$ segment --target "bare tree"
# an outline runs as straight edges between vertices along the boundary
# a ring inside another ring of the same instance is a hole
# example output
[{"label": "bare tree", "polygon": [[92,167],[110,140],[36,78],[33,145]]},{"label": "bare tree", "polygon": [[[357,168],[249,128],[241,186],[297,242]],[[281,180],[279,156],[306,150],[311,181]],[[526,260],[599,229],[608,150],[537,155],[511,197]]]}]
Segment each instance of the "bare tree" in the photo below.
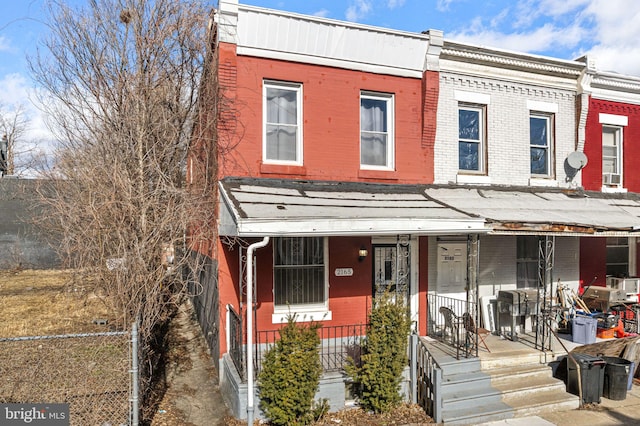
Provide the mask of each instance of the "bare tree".
[{"label": "bare tree", "polygon": [[203,163],[215,158],[213,121],[198,122],[199,88],[203,74],[207,49],[210,10],[202,0],[90,0],[87,7],[74,9],[61,2],[50,3],[51,34],[36,57],[31,59],[31,67],[36,80],[42,88],[42,101],[56,124],[60,142],[50,178],[54,185],[45,192],[51,212],[47,225],[61,234],[60,251],[68,266],[98,283],[124,326],[139,320],[149,382],[158,354],[159,331],[163,328],[187,290],[180,270],[185,265],[193,266],[185,246],[187,228],[190,223],[199,224],[188,234],[193,243],[212,241],[214,204],[212,192],[207,189],[190,191],[185,179],[190,140],[197,140],[200,152],[209,154],[194,157],[192,166],[211,183],[215,176],[215,167]]},{"label": "bare tree", "polygon": [[12,109],[4,105],[0,105],[0,172],[4,175],[22,175],[28,173],[33,170],[38,158],[37,143],[25,139],[26,133],[28,129],[29,121],[23,104],[15,104]]}]

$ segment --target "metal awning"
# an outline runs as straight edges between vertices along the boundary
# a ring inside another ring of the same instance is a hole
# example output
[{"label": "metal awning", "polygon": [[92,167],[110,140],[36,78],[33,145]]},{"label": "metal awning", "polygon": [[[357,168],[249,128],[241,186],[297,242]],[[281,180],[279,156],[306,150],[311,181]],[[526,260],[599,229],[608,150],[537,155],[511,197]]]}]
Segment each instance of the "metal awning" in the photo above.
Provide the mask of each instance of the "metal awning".
[{"label": "metal awning", "polygon": [[432,235],[481,233],[530,235],[625,236],[640,235],[640,199],[637,194],[605,193],[575,189],[494,186],[488,187],[475,187],[452,185],[410,185],[351,182],[304,181],[256,178],[225,178],[219,183],[220,195],[220,235],[242,237],[324,235],[395,235],[399,234]]},{"label": "metal awning", "polygon": [[220,215],[219,234],[225,236],[256,237],[260,236],[347,235],[384,235],[413,234],[428,235],[482,233],[487,232],[484,220],[476,215],[463,212],[432,199],[424,192],[425,185],[399,185],[344,182],[295,181],[291,180],[244,178],[226,178],[219,183],[220,195]]},{"label": "metal awning", "polygon": [[425,193],[444,204],[462,211],[472,212],[485,219],[493,234],[563,235],[568,236],[632,236],[640,234],[640,200],[637,193],[606,193],[576,189],[533,187],[468,187],[440,186],[428,188]]}]

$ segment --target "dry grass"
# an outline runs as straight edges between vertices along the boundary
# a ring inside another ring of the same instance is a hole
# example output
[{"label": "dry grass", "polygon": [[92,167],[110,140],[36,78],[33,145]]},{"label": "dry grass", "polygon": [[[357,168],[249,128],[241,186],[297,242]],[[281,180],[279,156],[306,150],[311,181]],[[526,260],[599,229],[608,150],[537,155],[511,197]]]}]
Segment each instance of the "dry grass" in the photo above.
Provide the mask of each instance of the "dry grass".
[{"label": "dry grass", "polygon": [[[25,270],[21,271],[0,271],[0,337],[13,337],[92,332],[110,331],[114,316],[109,311],[102,299],[97,296],[91,283],[73,283],[71,272],[60,270]],[[93,323],[95,319],[109,319],[108,326]]]}]

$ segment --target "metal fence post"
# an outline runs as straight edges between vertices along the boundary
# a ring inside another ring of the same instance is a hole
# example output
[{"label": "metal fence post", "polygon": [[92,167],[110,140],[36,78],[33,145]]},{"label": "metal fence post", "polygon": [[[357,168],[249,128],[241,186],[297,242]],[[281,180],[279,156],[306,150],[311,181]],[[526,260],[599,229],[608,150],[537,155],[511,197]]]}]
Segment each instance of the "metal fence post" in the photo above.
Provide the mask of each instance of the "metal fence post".
[{"label": "metal fence post", "polygon": [[132,332],[131,341],[132,349],[131,353],[132,359],[132,368],[131,372],[132,378],[132,385],[131,408],[132,412],[131,421],[132,426],[138,426],[139,422],[139,379],[138,356],[138,329],[137,322],[132,323]]}]

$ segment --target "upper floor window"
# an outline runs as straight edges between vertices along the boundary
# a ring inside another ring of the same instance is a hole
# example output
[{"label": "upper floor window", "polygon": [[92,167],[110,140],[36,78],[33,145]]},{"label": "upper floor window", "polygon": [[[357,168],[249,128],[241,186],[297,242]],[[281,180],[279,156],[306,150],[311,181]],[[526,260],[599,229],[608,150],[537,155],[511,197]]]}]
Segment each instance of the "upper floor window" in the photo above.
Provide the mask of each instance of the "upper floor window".
[{"label": "upper floor window", "polygon": [[325,268],[325,242],[323,237],[283,237],[274,239],[274,304],[276,308],[287,309],[292,306],[312,306],[325,305],[327,292]]},{"label": "upper floor window", "polygon": [[264,100],[263,113],[264,121],[263,161],[272,163],[293,164],[302,164],[302,113],[301,96],[302,88],[301,84],[269,82],[264,83]]},{"label": "upper floor window", "polygon": [[360,163],[362,168],[373,169],[382,169],[386,170],[393,169],[394,165],[394,99],[393,95],[367,92],[362,92],[360,98]]},{"label": "upper floor window", "polygon": [[603,174],[603,186],[617,187],[621,186],[622,180],[622,170],[621,166],[622,154],[622,128],[618,126],[610,126],[604,125],[602,132],[602,146],[603,152],[602,156],[603,160],[602,166]]},{"label": "upper floor window", "polygon": [[486,171],[485,160],[485,152],[484,107],[460,104],[458,111],[459,147],[459,169],[462,171],[467,171],[483,173]]},{"label": "upper floor window", "polygon": [[550,176],[551,165],[553,117],[551,115],[547,115],[536,113],[531,113],[530,118],[530,170],[532,175]]}]

